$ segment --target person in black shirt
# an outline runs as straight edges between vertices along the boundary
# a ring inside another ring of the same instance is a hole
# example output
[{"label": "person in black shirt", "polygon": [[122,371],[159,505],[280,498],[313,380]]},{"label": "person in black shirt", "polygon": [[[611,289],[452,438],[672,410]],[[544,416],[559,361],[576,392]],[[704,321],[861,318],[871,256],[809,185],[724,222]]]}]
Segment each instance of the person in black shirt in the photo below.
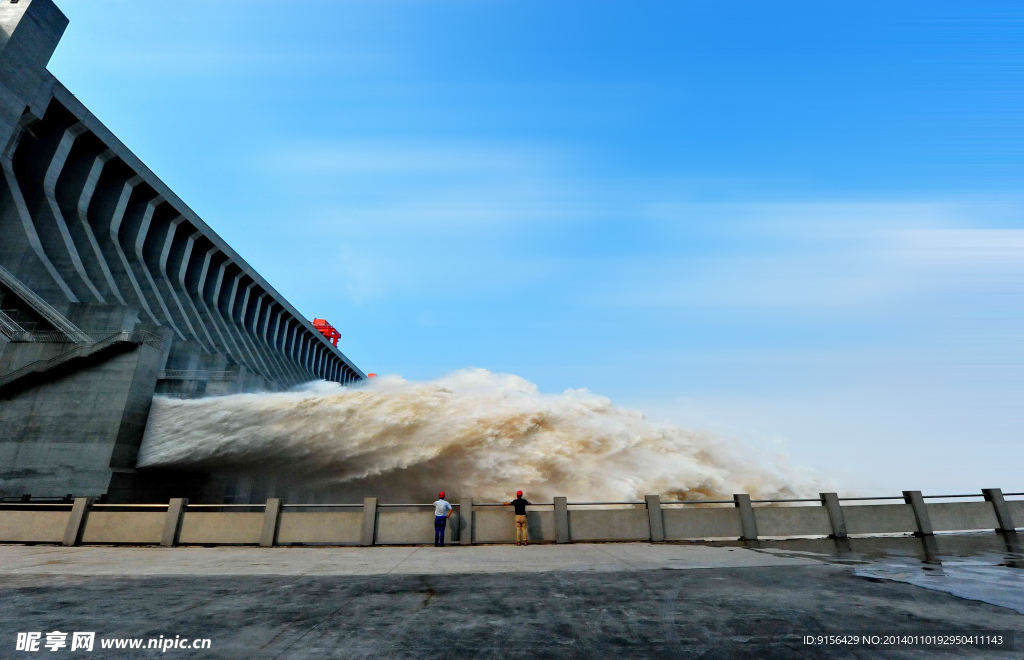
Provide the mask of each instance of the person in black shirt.
[{"label": "person in black shirt", "polygon": [[514,501],[504,503],[514,507],[515,514],[516,534],[516,545],[528,545],[527,519],[526,510],[526,506],[531,503],[523,497],[523,491],[516,492],[517,497]]}]

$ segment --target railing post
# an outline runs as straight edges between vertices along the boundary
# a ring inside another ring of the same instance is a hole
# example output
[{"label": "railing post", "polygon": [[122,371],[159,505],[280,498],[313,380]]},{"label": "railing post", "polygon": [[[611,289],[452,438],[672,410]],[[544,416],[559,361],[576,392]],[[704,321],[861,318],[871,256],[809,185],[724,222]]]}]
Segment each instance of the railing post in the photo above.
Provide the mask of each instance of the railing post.
[{"label": "railing post", "polygon": [[832,530],[831,538],[848,538],[845,520],[837,493],[820,493],[821,503],[826,507]]},{"label": "railing post", "polygon": [[1004,532],[1013,532],[1016,528],[1007,504],[999,487],[991,489],[981,489],[985,500],[992,503],[998,523],[998,527],[995,531]]},{"label": "railing post", "polygon": [[377,498],[373,497],[364,498],[362,529],[360,546],[370,546],[374,545],[375,537]]},{"label": "railing post", "polygon": [[63,546],[78,546],[81,542],[82,535],[84,530],[88,512],[93,503],[93,498],[85,497],[75,499],[72,507],[71,514],[68,521],[63,541]]},{"label": "railing post", "polygon": [[169,503],[166,515],[164,528],[160,545],[164,547],[172,547],[178,544],[179,537],[184,514],[188,503],[188,498],[171,498]]},{"label": "railing post", "polygon": [[567,507],[567,497],[553,497],[556,532],[556,543],[570,543],[570,537]]},{"label": "railing post", "polygon": [[459,545],[473,545],[473,497],[465,497],[460,500],[459,511],[460,531],[459,529]]},{"label": "railing post", "polygon": [[277,543],[277,534],[279,526],[281,507],[281,498],[268,498],[265,507],[265,514],[259,547],[274,547]]},{"label": "railing post", "polygon": [[912,507],[918,528],[917,536],[930,536],[934,534],[933,528],[930,519],[921,491],[903,491],[904,501]]},{"label": "railing post", "polygon": [[656,494],[652,495],[645,495],[645,499],[649,520],[650,538],[651,542],[665,542],[664,524],[661,509],[660,496]]},{"label": "railing post", "polygon": [[739,510],[742,529],[742,540],[755,541],[758,539],[758,534],[756,521],[749,494],[734,494],[734,501],[735,505]]}]

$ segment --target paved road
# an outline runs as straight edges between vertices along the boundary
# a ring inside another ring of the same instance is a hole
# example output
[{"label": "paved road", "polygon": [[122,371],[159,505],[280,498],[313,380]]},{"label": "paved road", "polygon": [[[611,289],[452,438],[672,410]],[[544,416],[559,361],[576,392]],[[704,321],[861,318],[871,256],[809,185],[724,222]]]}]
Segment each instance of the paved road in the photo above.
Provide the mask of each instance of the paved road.
[{"label": "paved road", "polygon": [[[1016,632],[1024,643],[1024,617],[1013,610],[895,581],[858,578],[851,567],[803,554],[695,545],[583,544],[569,546],[414,548],[259,549],[255,548],[76,548],[0,546],[0,657],[25,657],[333,658],[836,658],[919,657],[1022,658],[1022,651],[951,648],[819,648],[804,645],[804,634],[867,633]],[[209,650],[56,652],[20,653],[13,651],[17,631],[96,631],[98,638],[210,637]]]},{"label": "paved road", "polygon": [[191,547],[168,548],[148,547],[123,548],[96,546],[77,547],[0,545],[0,575],[24,574],[112,576],[184,575],[339,575],[513,573],[564,571],[606,572],[611,571],[801,565],[818,563],[810,559],[775,556],[742,548],[634,543],[606,544],[535,545],[522,547],[507,545],[461,547],[323,547],[319,548]]}]

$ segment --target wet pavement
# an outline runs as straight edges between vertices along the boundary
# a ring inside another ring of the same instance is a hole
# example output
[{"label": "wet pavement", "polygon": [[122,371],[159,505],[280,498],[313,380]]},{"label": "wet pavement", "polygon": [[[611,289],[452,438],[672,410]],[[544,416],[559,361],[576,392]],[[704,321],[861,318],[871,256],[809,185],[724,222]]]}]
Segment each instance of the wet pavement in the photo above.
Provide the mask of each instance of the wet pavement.
[{"label": "wet pavement", "polygon": [[[1024,658],[1024,615],[1022,609],[1024,553],[1017,535],[987,533],[952,536],[829,539],[693,544],[585,544],[565,546],[434,548],[59,548],[51,546],[0,546],[0,657],[33,657],[39,654],[14,651],[17,631],[97,631],[97,638],[210,638],[209,650],[169,649],[166,655],[185,658],[675,658]],[[154,657],[160,650],[101,650],[90,653],[41,651],[47,656]]]},{"label": "wet pavement", "polygon": [[843,541],[823,539],[785,541],[778,544],[764,543],[759,551],[775,556],[813,558],[854,567],[854,575],[868,579],[897,581],[1003,607],[1024,614],[1024,565],[1023,539],[1017,534],[995,534],[985,533],[918,537],[862,538]]}]

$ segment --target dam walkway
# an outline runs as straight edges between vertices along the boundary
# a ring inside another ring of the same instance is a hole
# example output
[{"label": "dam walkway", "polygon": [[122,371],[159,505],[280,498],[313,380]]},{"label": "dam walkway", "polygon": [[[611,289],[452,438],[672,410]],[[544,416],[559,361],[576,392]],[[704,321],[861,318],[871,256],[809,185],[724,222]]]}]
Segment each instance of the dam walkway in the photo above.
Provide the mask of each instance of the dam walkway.
[{"label": "dam walkway", "polygon": [[[716,658],[1019,658],[1024,635],[1024,559],[1017,534],[987,532],[974,534],[851,539],[845,544],[833,539],[688,544],[614,543],[528,546],[259,548],[0,545],[0,648],[13,650],[18,633],[95,631],[96,648],[91,657],[146,657],[155,652],[100,649],[109,640],[209,640],[207,649],[172,648],[167,657],[192,658]],[[940,635],[969,635],[983,642],[935,643]],[[847,636],[843,644],[829,645],[815,640],[827,635]]]}]

